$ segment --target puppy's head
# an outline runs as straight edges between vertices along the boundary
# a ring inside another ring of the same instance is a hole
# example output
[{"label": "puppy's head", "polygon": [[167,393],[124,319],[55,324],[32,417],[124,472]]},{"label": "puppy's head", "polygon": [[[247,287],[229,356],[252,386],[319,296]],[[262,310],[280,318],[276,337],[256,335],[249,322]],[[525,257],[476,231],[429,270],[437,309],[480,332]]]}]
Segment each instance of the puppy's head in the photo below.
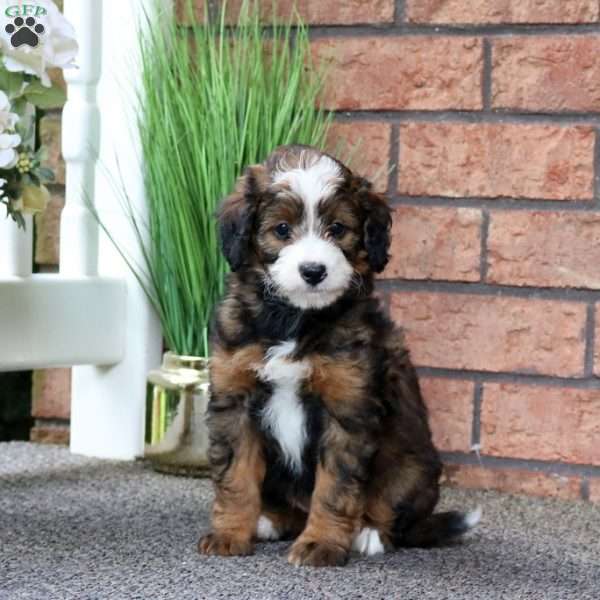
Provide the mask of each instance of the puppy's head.
[{"label": "puppy's head", "polygon": [[336,159],[313,148],[302,146],[285,146],[278,149],[262,164],[249,167],[237,183],[235,192],[223,201],[219,216],[220,234],[223,252],[233,271],[251,270],[259,274],[270,291],[302,309],[318,309],[330,305],[351,289],[359,290],[366,281],[370,281],[373,272],[381,272],[387,263],[391,220],[389,207],[385,198],[372,192],[370,183],[354,174]]}]

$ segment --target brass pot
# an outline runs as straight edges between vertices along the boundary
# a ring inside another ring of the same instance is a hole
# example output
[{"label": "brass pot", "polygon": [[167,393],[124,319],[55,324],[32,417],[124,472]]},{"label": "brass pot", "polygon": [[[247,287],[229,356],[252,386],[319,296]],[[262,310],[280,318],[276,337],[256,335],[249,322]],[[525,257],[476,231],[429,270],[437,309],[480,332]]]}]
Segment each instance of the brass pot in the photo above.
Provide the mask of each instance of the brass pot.
[{"label": "brass pot", "polygon": [[161,368],[149,372],[147,380],[145,444],[144,456],[157,471],[174,474],[201,477],[209,476],[207,452],[208,448],[208,432],[205,419],[209,396],[208,359],[192,356],[182,356],[166,351]]}]

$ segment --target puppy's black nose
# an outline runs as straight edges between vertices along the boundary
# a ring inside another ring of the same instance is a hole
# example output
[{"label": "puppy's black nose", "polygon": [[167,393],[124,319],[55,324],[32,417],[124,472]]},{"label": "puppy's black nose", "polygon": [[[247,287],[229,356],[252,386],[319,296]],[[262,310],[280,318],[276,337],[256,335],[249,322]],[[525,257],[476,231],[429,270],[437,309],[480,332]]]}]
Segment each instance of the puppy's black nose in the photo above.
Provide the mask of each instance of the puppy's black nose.
[{"label": "puppy's black nose", "polygon": [[325,265],[318,263],[303,263],[299,266],[299,270],[302,277],[306,282],[313,286],[315,286],[325,279],[327,275],[326,269]]}]

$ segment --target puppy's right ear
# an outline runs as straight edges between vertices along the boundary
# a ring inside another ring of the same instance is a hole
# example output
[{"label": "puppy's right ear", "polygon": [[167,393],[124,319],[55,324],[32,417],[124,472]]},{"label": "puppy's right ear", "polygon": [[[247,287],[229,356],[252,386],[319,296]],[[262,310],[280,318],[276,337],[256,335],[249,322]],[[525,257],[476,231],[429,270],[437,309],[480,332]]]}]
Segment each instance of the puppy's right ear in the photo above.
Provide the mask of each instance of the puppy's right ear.
[{"label": "puppy's right ear", "polygon": [[250,246],[254,223],[261,192],[259,179],[264,175],[264,167],[258,165],[247,168],[244,174],[237,181],[235,191],[223,200],[218,213],[219,233],[222,251],[232,271],[236,271],[244,264],[250,253]]}]

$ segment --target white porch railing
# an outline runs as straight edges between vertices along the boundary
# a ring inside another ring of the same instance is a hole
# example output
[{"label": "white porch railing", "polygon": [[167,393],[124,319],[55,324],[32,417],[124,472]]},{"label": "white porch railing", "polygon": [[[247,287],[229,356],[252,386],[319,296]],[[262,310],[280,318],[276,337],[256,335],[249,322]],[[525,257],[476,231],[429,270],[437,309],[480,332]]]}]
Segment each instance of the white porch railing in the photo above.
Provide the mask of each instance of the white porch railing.
[{"label": "white porch railing", "polygon": [[0,219],[0,371],[74,365],[72,378],[71,451],[98,457],[132,459],[143,451],[145,380],[147,372],[160,363],[161,339],[158,322],[141,289],[106,236],[98,234],[98,227],[84,205],[87,197],[94,202],[101,218],[118,242],[136,262],[142,258],[114,187],[121,177],[134,207],[143,216],[145,208],[138,142],[136,134],[135,89],[137,82],[138,28],[153,5],[153,0],[65,0],[64,13],[76,30],[80,49],[77,61],[79,68],[65,71],[69,96],[63,112],[63,153],[66,164],[66,202],[61,219],[60,274],[32,275],[32,221],[27,218],[27,232],[20,231],[12,221]]}]

